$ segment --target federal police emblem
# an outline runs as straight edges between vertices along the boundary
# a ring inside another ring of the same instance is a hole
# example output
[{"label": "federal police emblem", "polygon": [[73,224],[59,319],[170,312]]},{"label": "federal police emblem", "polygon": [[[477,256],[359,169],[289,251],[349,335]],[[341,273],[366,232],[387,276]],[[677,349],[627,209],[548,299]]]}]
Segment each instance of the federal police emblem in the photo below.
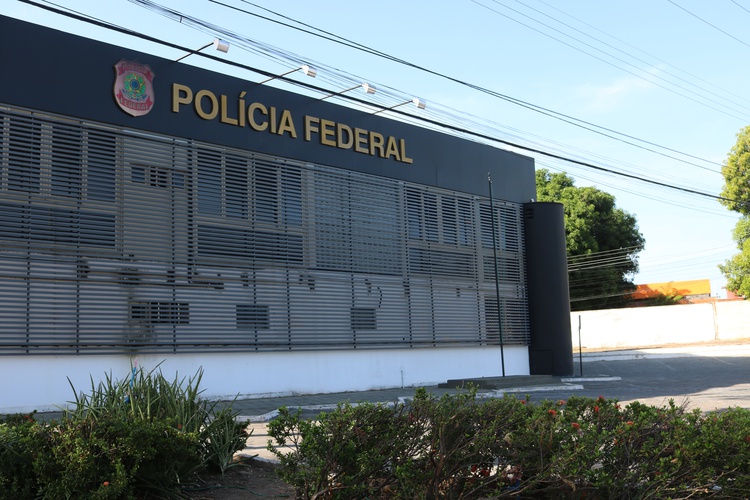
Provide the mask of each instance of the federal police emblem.
[{"label": "federal police emblem", "polygon": [[142,116],[150,112],[154,104],[154,94],[153,81],[155,74],[148,65],[122,59],[114,67],[115,71],[114,96],[116,101],[121,109],[132,116]]}]

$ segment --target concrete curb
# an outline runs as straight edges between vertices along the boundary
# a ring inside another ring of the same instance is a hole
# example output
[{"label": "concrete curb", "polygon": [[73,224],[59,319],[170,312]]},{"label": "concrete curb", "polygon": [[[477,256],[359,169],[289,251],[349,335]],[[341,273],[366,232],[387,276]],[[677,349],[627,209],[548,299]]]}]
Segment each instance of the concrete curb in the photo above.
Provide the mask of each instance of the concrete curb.
[{"label": "concrete curb", "polygon": [[[583,390],[583,386],[579,384],[561,384],[557,385],[531,386],[525,387],[507,388],[484,392],[477,393],[477,398],[487,399],[488,398],[501,398],[506,394],[523,394],[537,392],[557,391],[566,390]],[[263,414],[249,416],[241,415],[236,417],[237,422],[262,423],[267,422],[277,417],[279,413],[278,409]],[[298,410],[302,411],[319,412],[333,410],[338,407],[338,403],[302,406],[287,406],[290,410],[294,411]],[[409,402],[414,396],[403,396],[398,398],[398,402],[404,404]],[[371,404],[379,404],[387,406],[393,406],[395,402],[374,402]],[[604,377],[604,379],[611,380],[619,380],[619,377]],[[590,378],[589,381],[602,380],[603,378]],[[352,407],[362,403],[351,403]]]}]

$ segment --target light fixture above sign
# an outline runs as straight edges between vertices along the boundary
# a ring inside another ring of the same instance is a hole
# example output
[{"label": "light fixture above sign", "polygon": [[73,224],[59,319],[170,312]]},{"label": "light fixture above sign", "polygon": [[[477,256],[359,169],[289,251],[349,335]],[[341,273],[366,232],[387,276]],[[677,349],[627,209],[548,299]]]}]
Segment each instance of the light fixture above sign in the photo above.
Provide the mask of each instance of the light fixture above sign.
[{"label": "light fixture above sign", "polygon": [[357,89],[361,87],[367,94],[373,94],[376,92],[376,88],[368,83],[366,82],[361,84],[342,90],[338,92],[332,93],[320,98],[320,100],[324,100],[332,97],[340,95],[353,90]]},{"label": "light fixture above sign", "polygon": [[312,67],[306,64],[296,68],[278,75],[273,76],[262,81],[258,83],[263,84],[269,81],[282,77],[300,70],[306,75],[313,78],[317,75],[317,71]]},{"label": "light fixture above sign", "polygon": [[426,102],[418,97],[414,97],[414,98],[397,104],[393,106],[387,107],[374,112],[373,114],[376,114],[396,108],[407,104],[412,103],[419,109],[426,109]]},{"label": "light fixture above sign", "polygon": [[215,37],[214,41],[184,55],[174,61],[178,62],[200,51],[213,45],[216,50],[225,53],[227,53],[229,49],[229,43],[225,41]]}]

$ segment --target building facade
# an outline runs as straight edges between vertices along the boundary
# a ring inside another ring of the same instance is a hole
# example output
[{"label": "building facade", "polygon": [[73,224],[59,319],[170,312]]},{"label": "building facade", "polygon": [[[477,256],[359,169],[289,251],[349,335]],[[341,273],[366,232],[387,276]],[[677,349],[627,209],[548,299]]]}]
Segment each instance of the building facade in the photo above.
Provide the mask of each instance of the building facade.
[{"label": "building facade", "polygon": [[[452,378],[553,371],[548,345],[571,338],[567,313],[534,320],[536,284],[529,281],[529,259],[564,263],[564,245],[550,256],[548,237],[557,242],[562,219],[534,200],[534,160],[513,153],[309,97],[0,16],[0,65],[6,77],[0,92],[0,375],[29,383],[1,389],[0,412],[41,409],[70,400],[68,378],[82,387],[106,374],[126,375],[134,364],[190,375],[203,368],[208,397],[345,391],[434,383]],[[526,246],[530,223],[542,237],[533,237],[537,251]],[[488,200],[488,173],[494,181],[494,205]],[[552,309],[568,306],[566,294]]]}]

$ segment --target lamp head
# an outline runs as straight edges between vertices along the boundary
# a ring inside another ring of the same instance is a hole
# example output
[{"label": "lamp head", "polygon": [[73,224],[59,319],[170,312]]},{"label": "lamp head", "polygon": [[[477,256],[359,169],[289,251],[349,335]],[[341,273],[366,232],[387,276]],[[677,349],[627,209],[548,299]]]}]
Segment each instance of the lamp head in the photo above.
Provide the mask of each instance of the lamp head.
[{"label": "lamp head", "polygon": [[213,44],[215,49],[221,52],[226,53],[228,52],[229,48],[229,43],[225,41],[218,38],[215,38]]}]

